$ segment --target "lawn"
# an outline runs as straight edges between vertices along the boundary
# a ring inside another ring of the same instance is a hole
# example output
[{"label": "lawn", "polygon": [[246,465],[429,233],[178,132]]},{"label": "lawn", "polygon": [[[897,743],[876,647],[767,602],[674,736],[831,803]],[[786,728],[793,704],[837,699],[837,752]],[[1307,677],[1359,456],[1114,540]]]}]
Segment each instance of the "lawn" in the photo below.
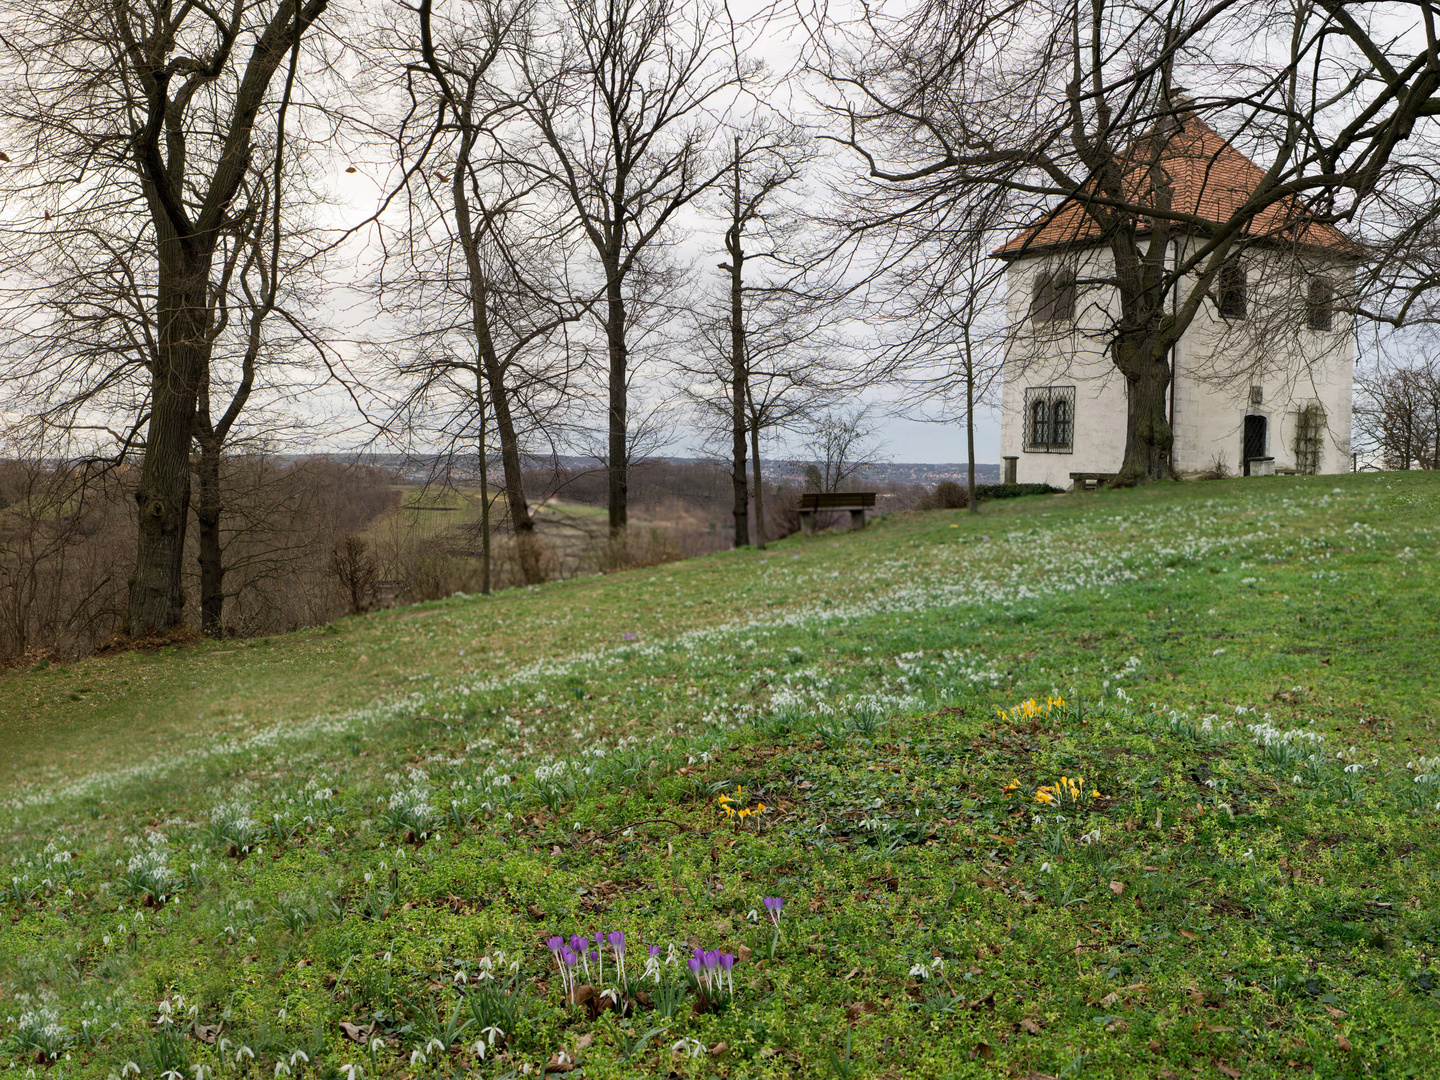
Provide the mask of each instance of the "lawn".
[{"label": "lawn", "polygon": [[0,679],[0,980],[0,1059],[55,1076],[390,1076],[783,1077],[1440,1075],[1440,909],[1440,749],[1434,584],[1440,564],[1440,483],[1433,475],[1373,475],[1218,482],[990,504],[977,519],[958,512],[890,516],[866,528],[639,571],[372,614],[288,637],[103,657]]}]

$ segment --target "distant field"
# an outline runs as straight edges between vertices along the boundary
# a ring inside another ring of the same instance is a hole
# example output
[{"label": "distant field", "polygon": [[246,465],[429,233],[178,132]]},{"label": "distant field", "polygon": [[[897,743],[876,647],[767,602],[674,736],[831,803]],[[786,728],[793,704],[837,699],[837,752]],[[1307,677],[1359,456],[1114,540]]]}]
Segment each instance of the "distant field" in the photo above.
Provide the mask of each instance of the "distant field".
[{"label": "distant field", "polygon": [[[867,528],[613,575],[371,614],[290,636],[98,658],[0,679],[0,984],[0,1059],[58,1076],[227,1076],[536,1076],[580,1062],[583,1076],[1440,1076],[1440,908],[1440,664],[1434,589],[1440,567],[1440,477],[1376,474],[1218,482],[992,504],[976,520],[959,511],[893,516]],[[547,935],[625,931],[626,980],[609,954],[576,981],[617,994],[624,1011],[566,1002]],[[723,990],[685,965],[695,947],[740,955]],[[454,511],[401,510],[416,517],[479,515],[475,502]],[[762,898],[783,897],[777,929]]]}]

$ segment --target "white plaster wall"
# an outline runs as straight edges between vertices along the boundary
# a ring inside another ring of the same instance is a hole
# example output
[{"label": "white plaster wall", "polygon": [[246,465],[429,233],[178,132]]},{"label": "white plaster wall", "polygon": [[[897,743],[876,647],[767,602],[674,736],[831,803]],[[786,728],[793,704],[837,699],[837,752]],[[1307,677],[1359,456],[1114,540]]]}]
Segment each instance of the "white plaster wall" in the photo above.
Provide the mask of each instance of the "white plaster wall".
[{"label": "white plaster wall", "polygon": [[[1308,402],[1318,402],[1327,416],[1319,471],[1328,473],[1349,471],[1354,344],[1350,321],[1337,312],[1332,332],[1310,331],[1304,327],[1303,281],[1283,255],[1250,254],[1250,306],[1253,317],[1239,324],[1221,318],[1207,303],[1177,347],[1174,395],[1175,467],[1181,476],[1196,476],[1222,463],[1232,475],[1242,472],[1242,435],[1252,382],[1262,387],[1263,403],[1253,411],[1268,417],[1268,452],[1278,470],[1294,469],[1296,413]],[[1113,289],[1078,296],[1076,327],[1065,334],[1034,328],[1027,319],[1034,277],[1055,264],[1040,257],[1016,261],[1008,270],[1007,300],[1011,333],[1002,383],[1002,455],[1017,457],[1017,481],[1069,487],[1071,472],[1116,472],[1124,457],[1126,406],[1125,382],[1110,363],[1105,340],[1112,319]],[[1068,454],[1027,452],[1022,446],[1025,387],[1073,384],[1076,388],[1074,450]],[[1076,267],[1078,276],[1106,276],[1108,252],[1088,252]],[[1354,265],[1330,264],[1322,271],[1344,289]]]},{"label": "white plaster wall", "polygon": [[[1077,298],[1075,327],[1067,332],[1033,327],[1028,318],[1035,275],[1054,266],[1049,259],[1017,260],[1008,271],[1007,301],[1011,339],[1003,372],[1001,454],[1018,456],[1017,479],[1019,483],[1047,483],[1062,489],[1070,486],[1070,472],[1117,472],[1125,449],[1126,384],[1109,359],[1106,340],[1113,317],[1113,290],[1080,290]],[[1053,385],[1076,386],[1073,446],[1072,453],[1042,453],[1026,451],[1022,445],[1025,388]],[[1108,276],[1109,254],[1099,250],[1087,253],[1074,268],[1079,278]]]}]

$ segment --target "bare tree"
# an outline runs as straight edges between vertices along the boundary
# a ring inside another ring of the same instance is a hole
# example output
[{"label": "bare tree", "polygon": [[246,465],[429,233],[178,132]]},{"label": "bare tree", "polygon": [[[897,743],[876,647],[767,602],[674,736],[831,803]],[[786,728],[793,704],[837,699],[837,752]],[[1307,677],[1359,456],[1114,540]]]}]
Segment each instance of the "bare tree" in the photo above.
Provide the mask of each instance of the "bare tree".
[{"label": "bare tree", "polygon": [[[874,183],[904,189],[918,205],[1013,197],[1015,234],[1003,254],[1011,258],[1043,254],[1073,264],[1060,299],[1089,292],[1109,358],[1126,383],[1129,402],[1122,478],[1140,482],[1169,476],[1172,436],[1166,410],[1172,348],[1201,312],[1222,306],[1243,252],[1288,251],[1312,277],[1336,264],[1352,277],[1361,250],[1335,229],[1348,222],[1371,240],[1404,241],[1435,214],[1430,118],[1440,112],[1440,38],[1420,30],[1382,35],[1342,0],[1264,11],[1221,0],[1192,4],[1098,0],[1085,8],[1042,0],[931,0],[917,8],[870,7],[854,24],[830,26],[815,62],[841,94],[831,105],[847,128],[839,139],[859,155]],[[1340,311],[1362,309],[1354,289],[1339,288]]]},{"label": "bare tree", "polygon": [[834,492],[879,462],[881,449],[878,440],[878,424],[873,406],[831,408],[815,418],[809,432],[809,448],[812,459],[806,470],[807,482],[821,492]]},{"label": "bare tree", "polygon": [[[755,412],[748,341],[747,293],[778,288],[772,281],[746,282],[746,261],[771,262],[795,271],[795,253],[786,249],[797,227],[797,218],[775,204],[782,191],[799,180],[814,151],[809,141],[796,127],[758,124],[734,136],[730,172],[723,185],[727,213],[724,243],[727,260],[718,267],[729,276],[729,389],[731,432],[731,466],[734,497],[735,546],[749,544],[748,508],[750,487],[747,475],[747,432],[752,436],[757,546],[764,548],[763,485],[759,444],[762,428],[748,422]],[[775,361],[774,332],[779,327],[772,324],[770,339],[761,350],[769,361]],[[762,391],[760,412],[773,414],[765,395]],[[774,415],[766,415],[767,427],[776,426]]]},{"label": "bare tree", "polygon": [[525,157],[527,166],[570,204],[596,259],[603,284],[603,327],[606,345],[608,510],[610,529],[619,531],[627,525],[628,416],[632,275],[673,232],[678,214],[731,167],[727,160],[714,161],[709,152],[716,126],[708,109],[744,75],[732,60],[733,33],[711,6],[684,6],[673,0],[558,0],[546,11],[551,25],[520,58],[521,89],[516,104],[537,138]]},{"label": "bare tree", "polygon": [[523,460],[526,433],[540,433],[554,450],[553,418],[568,394],[572,367],[563,328],[585,316],[590,304],[574,297],[565,273],[572,235],[567,207],[536,191],[537,181],[508,158],[505,118],[517,109],[507,89],[494,83],[492,72],[529,47],[533,4],[495,0],[438,17],[427,0],[416,8],[417,23],[386,28],[387,57],[401,61],[407,109],[394,136],[411,209],[401,233],[407,271],[397,276],[387,268],[380,290],[385,307],[405,313],[415,330],[391,366],[403,383],[391,416],[402,428],[422,418],[450,449],[467,446],[477,453],[482,491],[481,526],[482,592],[490,588],[489,429],[497,436],[508,520],[515,537],[523,580],[529,585],[542,580],[540,553],[525,488]]},{"label": "bare tree", "polygon": [[12,78],[0,118],[16,151],[6,171],[12,205],[34,214],[10,239],[12,247],[27,247],[27,269],[42,281],[49,277],[33,254],[53,239],[43,222],[56,218],[70,235],[87,233],[86,250],[109,256],[94,272],[122,278],[142,267],[150,283],[117,301],[101,300],[89,318],[104,325],[91,338],[125,343],[120,350],[63,349],[62,369],[82,355],[81,367],[102,369],[78,395],[61,393],[57,415],[82,416],[106,396],[125,405],[128,429],[118,432],[123,449],[144,445],[135,496],[140,526],[127,610],[127,630],[137,636],[174,626],[184,617],[183,560],[191,490],[190,455],[200,394],[207,378],[215,319],[213,276],[222,237],[252,210],[241,202],[252,166],[257,122],[276,116],[271,81],[327,7],[328,0],[278,0],[220,11],[202,5],[83,3],[62,8],[32,0],[7,5],[0,40]]},{"label": "bare tree", "polygon": [[1440,361],[1424,342],[1418,342],[1419,349],[1408,349],[1400,356],[1379,355],[1371,368],[1357,375],[1357,406],[1355,411],[1358,441],[1388,469],[1440,469]]}]

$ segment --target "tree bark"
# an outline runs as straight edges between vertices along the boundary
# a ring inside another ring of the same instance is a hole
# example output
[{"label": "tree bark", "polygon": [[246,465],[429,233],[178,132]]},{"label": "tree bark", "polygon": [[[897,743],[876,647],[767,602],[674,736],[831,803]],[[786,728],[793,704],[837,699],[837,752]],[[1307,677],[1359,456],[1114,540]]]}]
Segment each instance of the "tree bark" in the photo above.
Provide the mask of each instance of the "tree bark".
[{"label": "tree bark", "polygon": [[748,381],[743,295],[743,273],[744,251],[741,242],[742,221],[740,139],[736,136],[733,181],[732,222],[724,240],[730,257],[732,406],[732,479],[734,500],[735,547],[749,546],[748,503],[749,499],[746,458],[746,389]]},{"label": "tree bark", "polygon": [[1126,449],[1119,476],[1121,483],[1141,483],[1173,478],[1171,458],[1173,435],[1167,413],[1167,394],[1171,373],[1163,351],[1156,355],[1149,342],[1131,346],[1122,341],[1116,344],[1117,366],[1127,379],[1127,427]]},{"label": "tree bark", "polygon": [[618,262],[607,266],[607,300],[605,324],[609,362],[608,522],[612,534],[622,531],[628,526],[627,355],[627,347],[625,335],[625,308]]},{"label": "tree bark", "polygon": [[222,633],[225,571],[221,535],[222,501],[220,487],[220,469],[221,447],[219,441],[212,438],[197,439],[199,451],[196,466],[197,495],[195,507],[200,585],[201,632],[207,636],[220,637]]},{"label": "tree bark", "polygon": [[190,451],[200,380],[206,369],[207,284],[210,266],[210,253],[172,238],[162,244],[157,290],[158,355],[151,382],[151,410],[144,455],[135,496],[138,513],[138,535],[135,567],[130,579],[126,630],[134,638],[168,629],[182,620],[185,603],[182,569],[190,501]]},{"label": "tree bark", "polygon": [[[754,484],[755,516],[755,537],[756,547],[760,550],[766,550],[766,534],[763,493],[763,479],[758,439],[759,435],[759,424],[752,422],[750,428],[752,465]],[[753,400],[750,404],[753,413]]]},{"label": "tree bark", "polygon": [[[452,184],[452,193],[457,229],[466,261],[470,287],[472,325],[479,361],[489,388],[490,406],[495,418],[500,447],[507,505],[512,529],[516,539],[521,574],[525,584],[538,584],[542,579],[538,547],[525,493],[518,441],[509,404],[504,365],[498,356],[491,331],[488,280],[481,257],[465,184],[470,175],[470,150],[474,140],[473,131],[467,123],[462,138]],[[483,388],[477,386],[483,430],[485,408]],[[481,481],[488,486],[488,476]],[[484,512],[488,514],[488,498]]]}]

